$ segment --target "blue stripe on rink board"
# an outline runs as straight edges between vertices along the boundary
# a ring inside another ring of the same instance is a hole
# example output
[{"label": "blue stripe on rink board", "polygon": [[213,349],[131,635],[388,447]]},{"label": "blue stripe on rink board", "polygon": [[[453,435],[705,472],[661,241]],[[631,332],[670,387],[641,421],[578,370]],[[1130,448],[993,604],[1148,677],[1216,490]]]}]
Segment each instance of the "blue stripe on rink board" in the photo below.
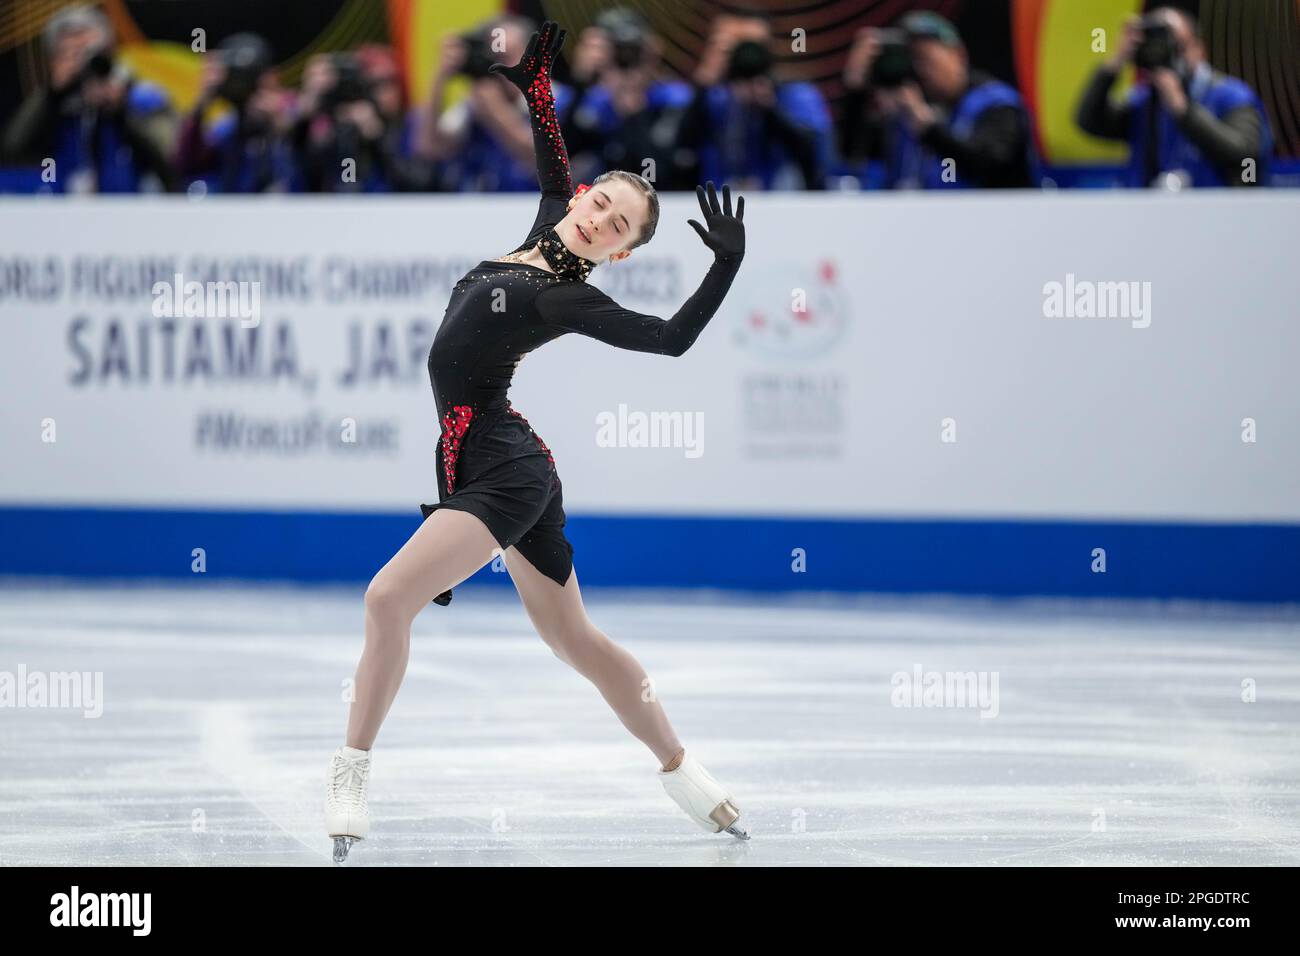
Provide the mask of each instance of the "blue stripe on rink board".
[{"label": "blue stripe on rink board", "polygon": [[[1209,524],[987,519],[820,519],[808,518],[570,515],[568,530],[583,585],[703,587],[744,590],[917,592],[930,593],[1182,598],[1278,602],[1300,601],[1300,524]],[[21,507],[0,507],[0,574],[88,577],[193,579],[191,551],[204,548],[208,577],[292,581],[368,581],[419,525],[420,515],[338,513]],[[484,569],[471,580],[506,584],[509,576]],[[1091,571],[1093,548],[1106,550],[1106,573]],[[806,572],[794,572],[795,548],[806,554]]]}]

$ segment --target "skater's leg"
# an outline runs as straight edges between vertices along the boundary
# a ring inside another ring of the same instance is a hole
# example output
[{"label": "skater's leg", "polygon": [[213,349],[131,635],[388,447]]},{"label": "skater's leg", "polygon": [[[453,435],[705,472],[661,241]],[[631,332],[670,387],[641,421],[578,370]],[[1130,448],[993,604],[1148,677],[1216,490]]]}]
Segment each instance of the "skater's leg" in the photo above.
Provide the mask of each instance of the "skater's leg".
[{"label": "skater's leg", "polygon": [[672,765],[683,749],[660,703],[651,694],[646,672],[632,655],[596,627],[585,611],[575,569],[563,587],[537,569],[514,546],[503,552],[503,559],[534,627],[556,656],[593,682],[628,730],[649,747],[663,765]]},{"label": "skater's leg", "polygon": [[346,745],[363,750],[370,749],[403,679],[409,655],[410,627],[416,615],[438,594],[463,582],[491,559],[500,547],[485,524],[477,516],[445,507],[432,513],[371,581],[365,593],[365,645],[356,673],[355,699],[350,708]]}]

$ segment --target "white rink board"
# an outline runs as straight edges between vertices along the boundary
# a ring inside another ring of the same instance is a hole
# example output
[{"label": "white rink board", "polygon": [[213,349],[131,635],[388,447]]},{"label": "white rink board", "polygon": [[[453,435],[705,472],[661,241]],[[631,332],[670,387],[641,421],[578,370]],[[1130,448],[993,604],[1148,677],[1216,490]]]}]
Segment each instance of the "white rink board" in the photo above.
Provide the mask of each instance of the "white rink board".
[{"label": "white rink board", "polygon": [[[1300,275],[1291,261],[1300,197],[1209,192],[1192,195],[1080,194],[959,197],[757,194],[747,197],[748,254],[730,296],[693,348],[680,359],[626,352],[570,334],[523,359],[511,396],[556,455],[569,512],[860,516],[1046,517],[1300,521]],[[414,198],[0,199],[0,376],[1,504],[406,511],[436,495],[433,453],[438,427],[424,361],[453,283],[479,260],[503,255],[523,238],[536,210],[536,197],[427,196]],[[176,346],[165,347],[146,283],[149,275],[239,279],[244,268],[291,277],[288,294],[262,283],[261,346],[287,335],[291,376],[167,375],[168,360],[185,366],[196,334],[217,342],[239,319],[177,319]],[[665,196],[658,236],[625,263],[596,270],[595,282],[628,307],[668,318],[694,289],[710,260],[686,219],[700,214],[693,195]],[[290,424],[315,417],[332,437],[346,416],[384,444],[308,450],[216,447],[212,422],[240,420]],[[1044,284],[1079,280],[1150,282],[1150,321],[1044,317]],[[618,413],[682,412],[703,423],[701,449],[599,446],[597,416]],[[385,333],[398,375],[348,383],[354,329],[372,360]],[[415,288],[362,292],[353,272],[420,277]],[[788,315],[794,289],[808,291],[803,322]],[[1257,442],[1240,440],[1245,417],[1256,421]],[[940,440],[945,418],[955,420],[957,442]],[[53,419],[58,441],[42,442],[42,421]]]}]

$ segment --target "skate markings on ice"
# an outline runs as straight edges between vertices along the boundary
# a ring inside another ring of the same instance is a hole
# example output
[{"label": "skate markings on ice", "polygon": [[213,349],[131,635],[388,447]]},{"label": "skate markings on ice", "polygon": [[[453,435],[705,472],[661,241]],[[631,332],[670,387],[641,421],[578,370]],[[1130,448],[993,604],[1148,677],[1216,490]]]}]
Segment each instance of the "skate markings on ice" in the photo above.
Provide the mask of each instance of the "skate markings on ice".
[{"label": "skate markings on ice", "polygon": [[[331,848],[320,836],[321,826],[313,828],[311,815],[305,816],[302,797],[305,788],[293,773],[286,773],[286,765],[257,752],[253,727],[246,706],[236,702],[219,702],[202,705],[198,714],[199,730],[199,751],[204,761],[228,781],[250,805],[272,824],[301,844],[312,854],[329,861]],[[314,788],[323,792],[324,772],[321,772],[322,787]]]}]

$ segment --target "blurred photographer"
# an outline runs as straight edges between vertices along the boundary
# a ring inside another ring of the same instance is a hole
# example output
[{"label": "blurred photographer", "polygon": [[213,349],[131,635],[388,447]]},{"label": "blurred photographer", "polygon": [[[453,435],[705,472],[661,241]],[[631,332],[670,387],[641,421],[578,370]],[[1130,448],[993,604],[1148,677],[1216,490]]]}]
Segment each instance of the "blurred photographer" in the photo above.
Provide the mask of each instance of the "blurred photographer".
[{"label": "blurred photographer", "polygon": [[[203,182],[208,190],[229,193],[251,193],[301,191],[301,182],[290,138],[293,118],[291,94],[281,87],[273,67],[271,47],[260,35],[240,32],[224,39],[217,49],[205,56],[200,94],[193,108],[182,123],[177,152],[177,169],[187,179]],[[210,123],[204,117],[217,98],[226,102],[232,109]]]},{"label": "blurred photographer", "polygon": [[355,51],[314,56],[305,69],[293,139],[300,157],[306,190],[316,192],[381,192],[422,190],[429,187],[428,166],[409,159],[410,135],[402,77],[396,57],[389,48],[369,43]]},{"label": "blurred photographer", "polygon": [[106,16],[95,7],[78,5],[65,8],[50,19],[42,34],[49,65],[48,83],[24,101],[5,131],[2,150],[7,162],[40,164],[47,158],[55,160],[52,188],[55,192],[129,192],[176,189],[176,182],[167,160],[175,126],[169,100],[160,87],[135,79],[115,57],[113,30]]},{"label": "blurred photographer", "polygon": [[841,129],[841,153],[847,158],[868,156],[881,161],[882,175],[877,184],[886,188],[950,189],[955,188],[1024,188],[1038,185],[1038,164],[1033,145],[1029,115],[1019,94],[1010,86],[970,66],[966,48],[954,25],[936,13],[920,12],[907,15],[891,30],[865,29],[858,33],[846,64],[844,79],[847,92]]},{"label": "blurred photographer", "polygon": [[[1091,135],[1128,142],[1131,154],[1123,184],[1132,187],[1145,187],[1175,178],[1178,186],[1204,187],[1258,185],[1267,183],[1273,140],[1260,97],[1244,82],[1211,69],[1193,16],[1171,8],[1158,8],[1145,17],[1128,19],[1119,50],[1095,72],[1078,105],[1077,120],[1079,127]],[[1123,103],[1111,102],[1110,92],[1121,70],[1131,62],[1138,68],[1137,82]]]},{"label": "blurred photographer", "polygon": [[648,177],[661,189],[691,189],[698,182],[696,154],[680,143],[680,130],[694,96],[690,84],[661,79],[657,75],[661,57],[661,42],[642,17],[630,8],[620,7],[604,11],[580,36],[571,74],[575,79],[574,106],[563,129],[576,180],[589,181],[605,171],[620,169]]},{"label": "blurred photographer", "polygon": [[[422,112],[415,155],[436,165],[436,188],[448,191],[534,191],[537,187],[532,135],[527,103],[509,85],[487,72],[494,63],[515,64],[522,56],[528,37],[537,30],[534,23],[526,17],[504,14],[463,35],[451,34],[445,37],[427,108]],[[451,108],[444,108],[448,83],[461,76],[470,82],[468,96]],[[552,81],[558,116],[565,116],[572,103],[572,90],[566,85]]]},{"label": "blurred photographer", "polygon": [[762,16],[721,14],[715,20],[699,66],[694,75],[695,96],[681,135],[683,145],[699,152],[697,179],[728,180],[740,188],[824,190],[825,174],[830,158],[832,127],[830,113],[817,85],[806,82],[778,82],[774,76],[775,58],[771,51],[771,26]]}]

